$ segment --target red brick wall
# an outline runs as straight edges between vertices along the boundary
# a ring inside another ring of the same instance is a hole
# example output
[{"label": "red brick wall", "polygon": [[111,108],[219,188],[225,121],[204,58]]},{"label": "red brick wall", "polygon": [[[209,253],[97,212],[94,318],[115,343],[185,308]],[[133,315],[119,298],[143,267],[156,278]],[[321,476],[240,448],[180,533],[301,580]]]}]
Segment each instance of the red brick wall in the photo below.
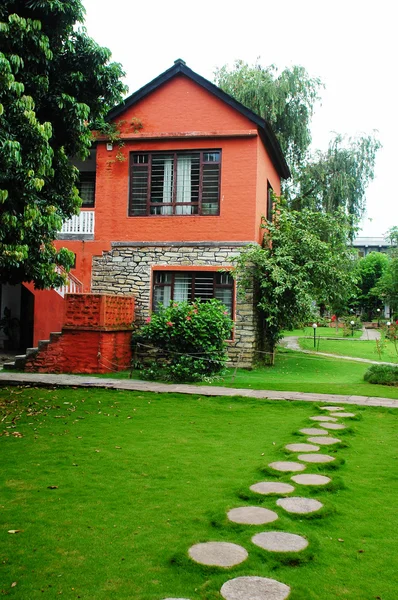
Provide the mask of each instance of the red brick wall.
[{"label": "red brick wall", "polygon": [[130,296],[123,296],[96,294],[67,294],[65,297],[65,306],[64,329],[84,329],[107,330],[111,329],[116,330],[130,329],[134,318],[134,298]]},{"label": "red brick wall", "polygon": [[127,296],[119,296],[100,294],[67,294],[65,298],[65,311],[64,324],[61,335],[50,337],[50,343],[39,348],[39,352],[34,356],[28,356],[25,366],[25,372],[70,373],[104,373],[126,369],[130,366],[132,356],[131,347],[131,326],[134,319],[134,298]]},{"label": "red brick wall", "polygon": [[25,372],[62,373],[104,373],[127,369],[130,365],[132,356],[131,349],[131,331],[112,331],[64,330],[61,335],[53,340],[34,357],[28,357],[25,367]]}]

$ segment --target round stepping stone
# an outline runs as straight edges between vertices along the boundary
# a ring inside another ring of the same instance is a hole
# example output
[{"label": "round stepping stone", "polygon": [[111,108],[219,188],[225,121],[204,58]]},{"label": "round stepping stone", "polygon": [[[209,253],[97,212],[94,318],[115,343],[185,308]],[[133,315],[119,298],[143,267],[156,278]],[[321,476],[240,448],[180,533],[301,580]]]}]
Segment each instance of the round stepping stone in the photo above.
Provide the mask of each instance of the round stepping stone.
[{"label": "round stepping stone", "polygon": [[302,485],[325,485],[331,481],[331,478],[322,475],[314,474],[299,474],[301,475],[292,476],[291,479],[295,482]]},{"label": "round stepping stone", "polygon": [[318,510],[323,507],[322,503],[316,500],[308,498],[300,497],[291,497],[289,498],[281,498],[276,501],[276,504],[284,509],[288,512],[296,514],[306,514],[314,512]]},{"label": "round stepping stone", "polygon": [[241,507],[230,510],[227,514],[228,519],[233,522],[241,524],[247,524],[258,525],[263,524],[270,523],[278,519],[278,515],[273,511],[260,507],[248,506],[246,507]]},{"label": "round stepping stone", "polygon": [[301,471],[305,469],[305,465],[296,462],[290,461],[277,461],[269,464],[268,466],[274,469],[274,470],[286,472],[292,472]]},{"label": "round stepping stone", "polygon": [[329,437],[331,438],[325,437],[318,436],[320,437],[312,437],[308,438],[309,442],[321,445],[331,445],[342,442],[341,441],[341,440],[337,438]]},{"label": "round stepping stone", "polygon": [[353,417],[357,416],[353,413],[347,412],[340,412],[342,413],[334,414],[331,416],[338,417],[343,417],[341,418],[349,417]]},{"label": "round stepping stone", "polygon": [[335,458],[331,456],[324,454],[302,454],[298,456],[298,459],[305,462],[314,463],[327,463],[332,461],[336,459]]},{"label": "round stepping stone", "polygon": [[247,551],[242,547],[236,544],[223,542],[209,542],[205,543],[200,543],[193,546],[189,549],[188,553],[191,559],[198,563],[210,566],[217,566],[226,568],[234,566],[242,562],[247,559],[248,555]]},{"label": "round stepping stone", "polygon": [[320,410],[335,411],[341,411],[345,410],[344,407],[334,406],[323,406],[318,408],[322,409]]},{"label": "round stepping stone", "polygon": [[336,423],[323,423],[322,422],[321,427],[329,430],[341,430],[346,428],[346,426],[342,424]]},{"label": "round stepping stone", "polygon": [[302,550],[308,546],[308,541],[303,537],[299,535],[283,532],[273,531],[275,532],[264,532],[257,534],[252,538],[252,542],[256,545],[268,551],[281,552],[297,552]]},{"label": "round stepping stone", "polygon": [[325,435],[325,431],[323,429],[315,428],[304,428],[298,431],[300,432],[300,433],[308,435]]},{"label": "round stepping stone", "polygon": [[290,493],[294,490],[294,486],[286,483],[274,482],[260,482],[251,486],[250,485],[250,490],[260,494],[265,494],[263,495],[272,494],[281,494]]},{"label": "round stepping stone", "polygon": [[310,417],[310,420],[322,422],[335,422],[338,420],[334,417],[320,415],[322,416],[314,416]]},{"label": "round stepping stone", "polygon": [[290,595],[290,587],[282,583],[272,579],[255,576],[243,576],[227,581],[222,587],[220,591],[222,597],[226,600],[284,600]]},{"label": "round stepping stone", "polygon": [[290,444],[285,446],[286,449],[293,452],[314,452],[320,450],[319,446],[303,443],[298,443],[296,444]]}]

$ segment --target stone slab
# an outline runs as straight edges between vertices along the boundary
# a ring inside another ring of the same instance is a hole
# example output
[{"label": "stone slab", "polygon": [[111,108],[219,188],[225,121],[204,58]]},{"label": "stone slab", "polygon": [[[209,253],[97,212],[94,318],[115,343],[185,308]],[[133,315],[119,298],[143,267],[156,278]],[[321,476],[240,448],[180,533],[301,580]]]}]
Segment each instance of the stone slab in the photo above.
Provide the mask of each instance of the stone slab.
[{"label": "stone slab", "polygon": [[312,463],[325,463],[332,462],[336,458],[329,455],[323,454],[300,454],[297,458],[302,461]]},{"label": "stone slab", "polygon": [[278,519],[278,515],[274,511],[260,507],[254,506],[247,506],[231,509],[227,514],[227,516],[230,521],[241,524],[261,525],[262,524],[270,523]]},{"label": "stone slab", "polygon": [[286,449],[292,452],[314,452],[320,450],[319,446],[318,446],[311,444],[302,443],[298,443],[296,444],[289,444],[285,446]]},{"label": "stone slab", "polygon": [[357,416],[353,413],[347,412],[341,412],[339,413],[331,415],[340,418],[346,418],[353,417]]},{"label": "stone slab", "polygon": [[323,506],[323,504],[317,500],[303,497],[290,497],[288,498],[281,498],[276,501],[276,504],[281,507],[288,512],[296,514],[308,514],[320,510]]},{"label": "stone slab", "polygon": [[336,423],[322,423],[319,425],[323,428],[330,430],[341,430],[346,428],[346,426],[342,424]]},{"label": "stone slab", "polygon": [[331,445],[342,442],[341,441],[341,440],[337,438],[329,437],[331,438],[325,437],[320,436],[318,437],[310,437],[309,436],[308,441],[315,444],[324,445]]},{"label": "stone slab", "polygon": [[331,478],[322,475],[314,474],[301,474],[290,477],[294,482],[303,485],[325,485],[331,481]]},{"label": "stone slab", "polygon": [[308,545],[308,541],[300,535],[276,531],[271,531],[269,532],[262,532],[252,537],[252,542],[256,545],[268,551],[281,552],[297,552],[305,549]]},{"label": "stone slab", "polygon": [[250,490],[257,493],[265,495],[272,494],[282,494],[291,493],[295,488],[291,485],[286,483],[276,482],[260,482],[250,486]]},{"label": "stone slab", "polygon": [[304,429],[300,429],[299,432],[306,435],[325,435],[325,431],[321,429],[317,428],[302,428]]},{"label": "stone slab", "polygon": [[226,600],[285,600],[290,595],[290,587],[280,582],[273,579],[254,576],[243,576],[227,581],[222,587],[220,591],[222,597]]},{"label": "stone slab", "polygon": [[321,416],[314,416],[310,417],[309,416],[310,420],[321,422],[335,422],[338,420],[334,417],[328,416],[319,415]]},{"label": "stone slab", "polygon": [[345,409],[344,407],[334,406],[323,406],[318,408],[322,409],[320,410],[335,411],[344,411]]},{"label": "stone slab", "polygon": [[305,469],[305,465],[292,461],[277,461],[270,463],[268,466],[275,470],[285,472],[292,472],[301,471]]},{"label": "stone slab", "polygon": [[188,553],[191,559],[198,563],[210,566],[217,566],[227,568],[237,565],[247,559],[248,553],[243,547],[236,544],[224,542],[209,542],[196,544],[189,549]]}]

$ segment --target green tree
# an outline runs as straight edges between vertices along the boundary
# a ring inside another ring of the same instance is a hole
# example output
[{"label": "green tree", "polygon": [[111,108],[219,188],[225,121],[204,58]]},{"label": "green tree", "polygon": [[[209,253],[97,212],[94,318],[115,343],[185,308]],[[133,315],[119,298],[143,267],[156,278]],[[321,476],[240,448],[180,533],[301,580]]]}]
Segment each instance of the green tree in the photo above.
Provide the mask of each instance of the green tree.
[{"label": "green tree", "polygon": [[389,260],[388,266],[374,287],[374,293],[385,302],[389,304],[394,320],[398,319],[398,227],[394,226],[389,231],[386,236],[390,243],[390,249],[388,254]]},{"label": "green tree", "polygon": [[372,320],[378,308],[382,310],[383,304],[380,293],[377,287],[378,283],[389,270],[390,259],[386,254],[378,252],[372,252],[357,261],[357,275],[358,279],[357,283],[358,291],[355,303],[357,309],[366,314],[368,320]]},{"label": "green tree", "polygon": [[316,304],[322,302],[329,306],[337,305],[351,293],[355,283],[354,268],[355,262],[353,254],[347,242],[350,229],[347,217],[341,210],[331,214],[304,209],[300,211],[294,211],[288,208],[286,203],[278,202],[276,208],[273,221],[264,221],[265,234],[263,247],[251,245],[242,251],[236,261],[236,273],[239,289],[244,292],[251,289],[254,283],[256,303],[259,313],[259,323],[261,338],[264,344],[263,349],[273,352],[285,329],[289,329],[314,319]]},{"label": "green tree", "polygon": [[291,169],[292,175],[291,181],[284,184],[283,192],[291,207],[296,210],[307,208],[331,213],[341,208],[351,216],[352,236],[355,224],[365,208],[365,193],[368,183],[373,179],[375,158],[380,145],[374,135],[346,139],[340,135],[335,135],[326,152],[316,152],[312,157],[310,152],[311,136],[311,121],[322,84],[318,78],[311,78],[303,67],[297,66],[284,69],[280,74],[273,65],[265,68],[258,64],[251,66],[242,61],[236,61],[232,69],[224,66],[216,71],[215,78],[216,84],[243,104],[268,121],[274,129]]},{"label": "green tree", "polygon": [[56,250],[53,241],[63,222],[77,212],[81,203],[75,186],[77,171],[71,164],[69,158],[74,156],[87,157],[91,142],[91,127],[94,122],[99,127],[110,108],[122,98],[125,88],[120,79],[123,74],[120,64],[110,62],[110,51],[97,45],[86,33],[84,28],[77,28],[75,24],[84,22],[84,10],[80,0],[3,0],[0,6],[0,265],[2,282],[15,283],[31,280],[40,288],[60,285],[62,278],[56,267],[70,268],[73,256],[66,249]]}]

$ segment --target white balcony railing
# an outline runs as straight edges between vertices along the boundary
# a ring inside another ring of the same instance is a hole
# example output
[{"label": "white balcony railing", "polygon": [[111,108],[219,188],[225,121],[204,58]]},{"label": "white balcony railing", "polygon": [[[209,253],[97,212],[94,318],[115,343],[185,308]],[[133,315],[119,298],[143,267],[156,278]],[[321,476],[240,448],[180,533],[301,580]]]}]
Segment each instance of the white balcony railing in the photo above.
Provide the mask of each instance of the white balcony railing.
[{"label": "white balcony railing", "polygon": [[75,215],[70,219],[63,223],[60,233],[70,235],[72,236],[77,235],[94,235],[95,219],[95,211],[86,211],[82,210],[79,215]]},{"label": "white balcony railing", "polygon": [[66,273],[62,267],[56,267],[56,271],[61,274],[65,274],[67,278],[67,282],[60,287],[53,289],[62,297],[64,297],[66,293],[83,293],[83,283],[70,273]]}]

